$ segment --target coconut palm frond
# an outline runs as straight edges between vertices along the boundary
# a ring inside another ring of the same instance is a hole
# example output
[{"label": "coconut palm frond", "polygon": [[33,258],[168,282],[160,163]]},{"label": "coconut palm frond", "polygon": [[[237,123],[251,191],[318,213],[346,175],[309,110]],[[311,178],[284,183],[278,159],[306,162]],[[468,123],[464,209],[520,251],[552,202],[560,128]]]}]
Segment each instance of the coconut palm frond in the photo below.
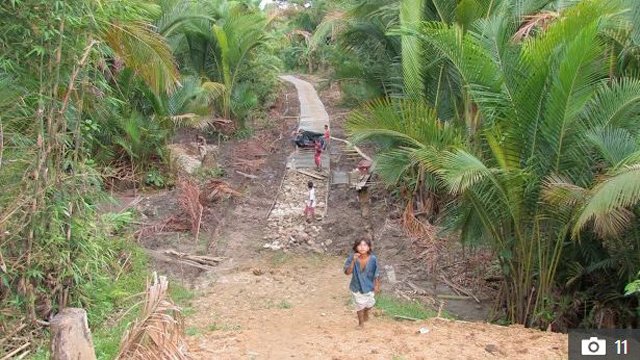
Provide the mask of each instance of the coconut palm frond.
[{"label": "coconut palm frond", "polygon": [[168,284],[166,277],[157,275],[154,271],[153,278],[153,283],[149,285],[144,300],[141,304],[141,314],[124,335],[120,345],[120,349],[116,359],[144,360],[149,359],[168,359],[185,360],[189,359],[187,346],[184,337],[184,326],[180,310],[167,296]]},{"label": "coconut palm frond", "polygon": [[626,209],[639,203],[640,201],[640,163],[626,165],[617,171],[594,187],[584,207],[580,212],[576,222],[573,228],[573,235],[577,236],[587,223],[594,221],[594,226],[597,231],[603,235],[610,235],[619,233],[626,228],[632,214]]},{"label": "coconut palm frond", "polygon": [[585,110],[585,117],[590,126],[606,128],[606,127],[623,128],[634,134],[638,133],[637,121],[640,117],[640,80],[636,78],[628,78],[615,79],[609,84],[604,83],[599,86],[595,95]]},{"label": "coconut palm frond", "polygon": [[567,206],[574,207],[583,204],[587,197],[588,193],[587,189],[585,189],[572,183],[568,178],[556,175],[552,175],[545,179],[542,195],[542,199],[546,202],[558,206]]},{"label": "coconut palm frond", "polygon": [[487,178],[493,176],[492,170],[488,168],[482,161],[470,153],[463,150],[459,150],[452,152],[444,152],[440,161],[442,167],[437,172],[445,182],[451,193],[458,194],[463,192]]},{"label": "coconut palm frond", "polygon": [[602,159],[604,159],[609,166],[614,166],[630,156],[637,150],[637,140],[630,132],[625,129],[617,128],[597,128],[590,131],[586,134],[586,138],[591,144],[595,146],[596,150]]},{"label": "coconut palm frond", "polygon": [[147,84],[156,94],[165,91],[172,92],[177,82],[178,74],[173,55],[165,39],[157,33],[150,24],[142,22],[120,23],[102,23],[103,27],[101,35],[105,43],[124,61],[125,65],[133,69]]}]

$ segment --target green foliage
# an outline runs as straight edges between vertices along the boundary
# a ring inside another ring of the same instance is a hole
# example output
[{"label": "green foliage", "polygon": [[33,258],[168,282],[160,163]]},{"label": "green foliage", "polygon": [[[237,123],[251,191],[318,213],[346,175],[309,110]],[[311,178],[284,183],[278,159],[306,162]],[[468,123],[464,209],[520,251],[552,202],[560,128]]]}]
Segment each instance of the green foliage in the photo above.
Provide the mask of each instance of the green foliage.
[{"label": "green foliage", "polygon": [[[376,297],[376,307],[382,310],[384,315],[391,317],[398,316],[413,318],[422,320],[437,316],[437,313],[424,307],[424,305],[418,302],[411,302],[386,295],[380,295]],[[446,315],[441,315],[446,318],[450,317]]]},{"label": "green foliage", "polygon": [[[131,245],[112,238],[123,231],[134,214],[105,215],[101,218],[96,209],[105,198],[102,188],[103,176],[119,176],[119,171],[131,171],[153,186],[164,186],[167,181],[158,170],[165,158],[164,146],[174,126],[187,123],[208,126],[215,117],[217,108],[231,109],[247,117],[263,102],[272,100],[278,64],[266,49],[263,54],[270,60],[260,63],[256,56],[258,47],[266,41],[266,18],[251,2],[203,1],[195,3],[182,1],[152,2],[146,0],[80,1],[21,0],[0,2],[0,137],[0,232],[2,239],[0,254],[0,332],[18,321],[36,326],[38,320],[46,320],[62,306],[79,306],[88,308],[91,325],[101,326],[105,319],[128,305],[131,293],[143,290],[142,255]],[[120,329],[114,331],[103,344],[96,340],[100,357],[112,357],[117,347]],[[198,48],[188,48],[187,42],[205,34],[205,67],[199,68],[189,61],[201,55]],[[213,27],[227,39],[226,49],[221,37],[214,37]]]},{"label": "green foliage", "polygon": [[[462,241],[473,243],[484,242],[495,250],[504,273],[508,290],[505,299],[509,321],[544,327],[551,323],[558,328],[595,325],[596,314],[610,311],[620,327],[636,323],[638,315],[627,310],[637,306],[637,299],[624,298],[622,290],[636,272],[640,246],[639,225],[637,218],[640,195],[638,184],[638,121],[640,117],[640,91],[637,76],[618,77],[614,68],[605,66],[612,56],[605,35],[632,26],[611,2],[591,0],[577,3],[562,9],[558,19],[523,41],[516,36],[523,15],[538,11],[548,4],[496,2],[495,6],[484,7],[483,1],[460,2],[454,13],[463,24],[455,24],[447,11],[436,11],[441,19],[396,32],[403,36],[415,36],[426,44],[426,51],[437,55],[442,67],[423,67],[423,77],[435,71],[441,80],[446,75],[456,75],[464,85],[461,106],[445,113],[457,114],[448,122],[439,122],[441,96],[426,95],[427,108],[408,113],[395,102],[373,102],[356,111],[349,120],[349,129],[355,141],[375,141],[380,150],[376,160],[376,170],[387,183],[414,187],[414,193],[435,192],[443,209],[442,225],[461,234]],[[581,300],[569,305],[562,301],[562,295],[575,294]],[[468,11],[460,7],[474,6],[482,11]],[[485,19],[473,19],[484,13]],[[427,12],[433,9],[427,2]]]},{"label": "green foliage", "polygon": [[[625,295],[627,296],[640,294],[640,279],[638,279],[636,279],[625,286]],[[640,278],[640,274],[639,272],[638,277]]]},{"label": "green foliage", "polygon": [[165,185],[165,177],[160,173],[158,169],[151,169],[145,176],[145,184],[151,186],[158,188],[163,188]]}]

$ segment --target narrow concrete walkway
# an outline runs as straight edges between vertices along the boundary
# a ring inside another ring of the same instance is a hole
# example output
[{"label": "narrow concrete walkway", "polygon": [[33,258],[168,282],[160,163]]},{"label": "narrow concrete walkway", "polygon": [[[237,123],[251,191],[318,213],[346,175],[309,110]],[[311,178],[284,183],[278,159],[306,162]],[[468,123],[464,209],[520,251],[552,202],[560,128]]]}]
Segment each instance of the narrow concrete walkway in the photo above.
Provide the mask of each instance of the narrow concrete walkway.
[{"label": "narrow concrete walkway", "polygon": [[[315,223],[307,224],[304,220],[303,214],[308,194],[307,181],[313,181],[316,191],[316,219],[326,217],[329,186],[330,157],[327,151],[322,153],[322,171],[318,172],[315,168],[313,149],[297,149],[287,158],[287,168],[275,202],[269,215],[267,222],[268,231],[263,239],[267,241],[263,247],[275,250],[306,245],[318,252],[323,252],[327,245],[317,239],[320,233],[320,225]],[[298,128],[323,133],[325,124],[329,124],[329,117],[313,86],[307,82],[292,76],[281,76],[282,79],[295,85],[298,93],[301,114]]]},{"label": "narrow concrete walkway", "polygon": [[[280,76],[281,79],[291,83],[296,87],[300,106],[300,113],[298,129],[320,133],[324,133],[324,124],[329,125],[329,117],[313,85],[296,77],[287,75],[288,76]],[[287,168],[298,169],[313,169],[315,166],[313,149],[297,149],[299,150],[291,154],[287,160]],[[330,168],[330,157],[328,151],[321,154],[321,166],[323,170],[328,172]]]},{"label": "narrow concrete walkway", "polygon": [[323,133],[325,124],[329,124],[329,117],[322,102],[312,84],[289,75],[280,76],[281,79],[293,84],[296,88],[300,105],[300,115],[299,128],[305,130]]}]

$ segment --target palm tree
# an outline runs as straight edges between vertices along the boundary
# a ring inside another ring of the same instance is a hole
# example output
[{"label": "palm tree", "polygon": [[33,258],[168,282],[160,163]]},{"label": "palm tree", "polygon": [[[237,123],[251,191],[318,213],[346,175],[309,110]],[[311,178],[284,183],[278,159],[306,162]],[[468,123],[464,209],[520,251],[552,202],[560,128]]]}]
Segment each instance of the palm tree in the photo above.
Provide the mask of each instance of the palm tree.
[{"label": "palm tree", "polygon": [[182,65],[184,73],[205,79],[208,84],[223,90],[220,95],[221,101],[220,108],[222,115],[226,118],[238,115],[239,109],[234,99],[242,98],[246,92],[251,90],[239,86],[239,79],[256,49],[266,41],[268,20],[250,3],[219,1],[210,3],[201,2],[194,5],[200,12],[208,14],[207,18],[202,17],[193,19],[190,23],[184,24],[172,33],[176,53]]},{"label": "palm tree", "polygon": [[[455,220],[453,227],[461,232],[463,238],[483,239],[495,249],[506,277],[504,292],[509,321],[546,327],[554,310],[553,301],[558,268],[562,266],[563,250],[574,240],[592,233],[585,225],[593,223],[598,237],[638,227],[630,216],[640,197],[637,176],[637,158],[630,155],[638,150],[637,123],[640,83],[637,79],[609,79],[602,63],[605,53],[599,36],[612,22],[606,22],[619,10],[601,1],[584,1],[568,9],[541,33],[522,42],[512,40],[519,25],[521,11],[505,2],[495,16],[474,22],[471,28],[437,22],[424,23],[416,35],[439,51],[454,65],[464,80],[465,86],[483,121],[477,141],[429,155],[416,157],[427,172],[435,173],[442,185],[457,199],[447,209]],[[598,161],[605,156],[627,162],[614,164]],[[382,130],[390,124],[378,124]]]}]

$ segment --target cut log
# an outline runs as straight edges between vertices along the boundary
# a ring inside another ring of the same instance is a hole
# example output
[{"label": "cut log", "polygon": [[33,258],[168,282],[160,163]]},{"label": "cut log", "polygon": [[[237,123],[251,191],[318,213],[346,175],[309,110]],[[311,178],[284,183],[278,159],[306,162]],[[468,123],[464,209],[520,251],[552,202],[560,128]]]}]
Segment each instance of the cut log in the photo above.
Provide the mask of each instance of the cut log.
[{"label": "cut log", "polygon": [[61,312],[54,316],[50,324],[52,334],[51,343],[51,355],[53,360],[92,360],[96,358],[91,336],[87,321],[87,315],[85,310],[80,308],[64,308]]}]

